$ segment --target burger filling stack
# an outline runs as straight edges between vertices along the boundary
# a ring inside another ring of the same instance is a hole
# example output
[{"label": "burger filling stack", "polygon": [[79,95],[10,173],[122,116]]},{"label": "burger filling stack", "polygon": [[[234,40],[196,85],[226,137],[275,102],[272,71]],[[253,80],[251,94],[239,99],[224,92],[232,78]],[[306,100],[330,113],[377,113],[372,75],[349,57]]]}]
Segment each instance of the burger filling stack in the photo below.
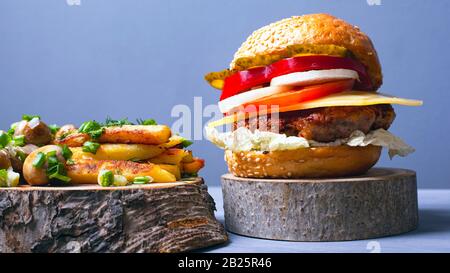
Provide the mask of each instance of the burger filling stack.
[{"label": "burger filling stack", "polygon": [[210,85],[222,91],[218,107],[225,117],[206,126],[207,138],[225,151],[225,159],[232,173],[239,177],[276,178],[331,177],[362,174],[372,167],[379,159],[382,147],[386,147],[391,157],[395,155],[405,156],[415,150],[388,131],[396,116],[392,104],[418,106],[423,102],[376,93],[382,82],[381,66],[370,38],[354,26],[327,14],[312,14],[284,19],[257,30],[239,47],[228,70],[206,74],[205,78]]}]

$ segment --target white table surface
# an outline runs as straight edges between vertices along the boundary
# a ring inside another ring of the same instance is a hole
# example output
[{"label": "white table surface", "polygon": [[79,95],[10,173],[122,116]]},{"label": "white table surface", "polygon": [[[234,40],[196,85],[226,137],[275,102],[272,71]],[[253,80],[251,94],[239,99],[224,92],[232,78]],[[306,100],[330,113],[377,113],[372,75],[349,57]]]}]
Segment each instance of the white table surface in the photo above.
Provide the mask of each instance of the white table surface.
[{"label": "white table surface", "polygon": [[[203,252],[233,253],[240,252],[248,253],[261,252],[282,252],[286,253],[291,252],[297,253],[312,252],[349,252],[354,253],[383,252],[387,253],[396,252],[450,252],[450,190],[418,190],[419,208],[419,228],[406,234],[367,240],[348,241],[340,242],[295,242],[270,240],[253,238],[229,233],[229,242],[223,245],[202,249]],[[224,223],[223,203],[221,191],[220,187],[209,187],[208,191],[215,200],[217,209],[216,214],[216,218],[222,223]]]}]

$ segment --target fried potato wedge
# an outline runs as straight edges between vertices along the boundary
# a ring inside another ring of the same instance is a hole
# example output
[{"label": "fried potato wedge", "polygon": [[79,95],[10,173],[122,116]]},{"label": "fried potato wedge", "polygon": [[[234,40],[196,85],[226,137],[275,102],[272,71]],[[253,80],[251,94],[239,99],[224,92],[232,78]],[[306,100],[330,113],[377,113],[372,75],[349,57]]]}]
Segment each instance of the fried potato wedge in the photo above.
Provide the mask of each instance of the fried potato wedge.
[{"label": "fried potato wedge", "polygon": [[158,164],[162,169],[167,171],[174,175],[178,181],[179,180],[181,179],[181,171],[179,166],[178,165],[164,164]]},{"label": "fried potato wedge", "polygon": [[69,135],[70,134],[77,132],[75,125],[71,124],[67,124],[65,125],[64,125],[57,131],[55,135],[55,139],[62,139]]},{"label": "fried potato wedge", "polygon": [[157,165],[149,163],[139,163],[130,161],[112,160],[82,160],[66,166],[67,174],[71,179],[71,183],[78,184],[93,184],[97,183],[97,177],[100,171],[105,169],[113,171],[115,173],[120,174],[126,177],[128,181],[133,181],[134,178],[140,176],[151,176],[154,182],[173,182],[177,181],[176,176]]},{"label": "fried potato wedge", "polygon": [[178,135],[174,135],[169,138],[168,142],[161,144],[160,146],[164,148],[171,148],[182,143],[185,139],[182,137]]},{"label": "fried potato wedge", "polygon": [[150,163],[163,164],[167,164],[178,165],[182,161],[184,157],[189,156],[189,152],[186,150],[175,148],[171,148],[169,149],[168,149],[163,153],[155,157],[149,159]]},{"label": "fried potato wedge", "polygon": [[[122,126],[106,127],[100,137],[96,141],[103,143],[139,144],[156,145],[168,143],[169,139],[171,136],[171,131],[169,127],[165,125],[124,125]],[[83,143],[91,139],[89,135],[84,133],[80,133],[76,131],[69,132],[69,134],[55,139],[55,144],[64,145],[64,144],[70,147],[78,147],[83,145]]]},{"label": "fried potato wedge", "polygon": [[198,173],[200,169],[204,167],[205,165],[205,164],[204,160],[196,157],[194,157],[192,162],[186,163],[182,163],[182,168],[184,173],[193,174]]},{"label": "fried potato wedge", "polygon": [[158,145],[132,144],[101,144],[95,154],[87,152],[83,152],[82,147],[74,147],[70,148],[73,154],[72,157],[73,160],[93,159],[98,160],[131,160],[136,161],[145,160],[159,155],[167,149],[161,147]]},{"label": "fried potato wedge", "polygon": [[54,144],[59,145],[66,145],[69,147],[78,147],[82,146],[85,142],[90,140],[91,139],[89,135],[87,134],[75,132],[67,135],[65,136],[64,134],[61,138],[56,137],[53,142]]},{"label": "fried potato wedge", "polygon": [[142,144],[157,145],[162,144],[167,142],[171,136],[171,130],[168,126],[164,125],[124,125],[119,127],[106,127],[103,134],[99,137],[99,142],[104,143],[127,143]]},{"label": "fried potato wedge", "polygon": [[192,151],[188,150],[186,151],[187,153],[188,154],[184,157],[183,158],[181,162],[186,163],[192,162],[194,159],[193,154],[192,156]]}]

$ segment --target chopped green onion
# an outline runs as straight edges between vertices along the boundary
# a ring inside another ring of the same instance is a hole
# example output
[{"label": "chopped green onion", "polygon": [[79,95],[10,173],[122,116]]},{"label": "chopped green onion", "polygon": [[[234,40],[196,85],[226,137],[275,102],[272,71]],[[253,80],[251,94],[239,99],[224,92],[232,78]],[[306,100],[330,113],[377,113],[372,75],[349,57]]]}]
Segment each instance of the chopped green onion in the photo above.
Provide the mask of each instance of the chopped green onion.
[{"label": "chopped green onion", "polygon": [[46,160],[46,155],[44,153],[40,152],[38,152],[32,164],[34,166],[32,167],[38,168],[42,168],[42,167],[44,164]]},{"label": "chopped green onion", "polygon": [[46,156],[47,155],[49,157],[56,156],[56,150],[54,150],[47,152]]},{"label": "chopped green onion", "polygon": [[118,120],[114,120],[112,119],[108,116],[104,124],[105,127],[118,126],[129,125],[133,125],[133,123],[129,121],[128,122],[128,118],[126,118]]},{"label": "chopped green onion", "polygon": [[25,145],[25,139],[24,135],[18,135],[20,136],[15,136],[13,139],[15,147],[16,146],[17,146],[21,147]]},{"label": "chopped green onion", "polygon": [[101,124],[95,121],[89,121],[83,123],[78,130],[78,131],[82,133],[86,133],[90,135],[93,139],[97,139],[98,138],[102,135],[104,128],[102,128]]},{"label": "chopped green onion", "polygon": [[47,153],[47,162],[50,169],[52,167],[58,165],[59,162],[57,157],[55,156],[49,156]]},{"label": "chopped green onion", "polygon": [[145,120],[141,119],[137,119],[137,123],[140,125],[157,125],[157,122],[153,119],[147,119]]},{"label": "chopped green onion", "polygon": [[10,135],[9,134],[2,131],[1,133],[0,131],[0,149],[4,148],[5,147],[10,143],[11,139]]},{"label": "chopped green onion", "polygon": [[82,151],[85,152],[90,152],[88,153],[96,154],[97,151],[100,146],[100,144],[95,142],[87,141],[83,144]]},{"label": "chopped green onion", "polygon": [[48,176],[51,179],[56,179],[67,183],[71,181],[71,178],[67,176],[60,174],[57,172],[54,173]]},{"label": "chopped green onion", "polygon": [[60,128],[58,125],[54,124],[48,126],[51,131],[51,132],[53,135],[57,133]]},{"label": "chopped green onion", "polygon": [[24,162],[27,156],[23,151],[19,150],[17,150],[16,153],[17,156],[21,162]]},{"label": "chopped green onion", "polygon": [[6,187],[8,186],[7,181],[8,176],[7,171],[6,169],[0,169],[0,187]]},{"label": "chopped green onion", "polygon": [[15,128],[10,128],[7,132],[7,133],[11,138],[13,136],[15,132]]},{"label": "chopped green onion", "polygon": [[48,159],[48,164],[49,166],[46,172],[47,174],[47,176],[49,176],[55,173],[59,173],[61,170],[60,171],[61,166],[59,162],[53,163],[51,164],[53,165],[50,165],[50,161],[51,157],[49,158]]},{"label": "chopped green onion", "polygon": [[73,132],[70,131],[68,131],[63,133],[59,136],[58,137],[59,140],[63,140]]},{"label": "chopped green onion", "polygon": [[67,145],[63,145],[62,148],[62,153],[63,157],[67,160],[70,159],[73,153],[72,152],[68,147]]},{"label": "chopped green onion", "polygon": [[[63,164],[59,162],[58,162],[50,167],[50,161],[49,163],[49,167],[47,170],[47,175],[49,178],[50,179],[55,179],[59,180],[63,182],[68,182],[71,180],[69,176],[68,178],[66,175],[66,171]],[[48,162],[50,159],[51,158],[48,158]]]},{"label": "chopped green onion", "polygon": [[45,174],[49,178],[51,183],[56,183],[57,180],[64,183],[67,183],[71,181],[70,177],[66,176],[67,172],[66,173],[65,165],[58,160],[57,153],[54,149],[45,154],[41,152],[39,152],[33,162],[33,166],[37,168],[42,168],[46,161],[48,166]]},{"label": "chopped green onion", "polygon": [[181,142],[181,146],[182,144],[183,148],[186,148],[193,144],[193,142],[189,140],[185,139]]},{"label": "chopped green onion", "polygon": [[145,184],[153,181],[153,178],[149,176],[138,176],[140,177],[135,177],[133,183],[134,184]]},{"label": "chopped green onion", "polygon": [[99,172],[98,179],[98,184],[103,187],[111,186],[114,181],[114,175],[112,171],[106,170],[102,170]]},{"label": "chopped green onion", "polygon": [[22,120],[30,121],[34,118],[36,118],[40,119],[40,116],[36,115],[22,115]]},{"label": "chopped green onion", "polygon": [[74,165],[75,163],[75,162],[72,158],[69,158],[68,160],[67,158],[66,165]]}]

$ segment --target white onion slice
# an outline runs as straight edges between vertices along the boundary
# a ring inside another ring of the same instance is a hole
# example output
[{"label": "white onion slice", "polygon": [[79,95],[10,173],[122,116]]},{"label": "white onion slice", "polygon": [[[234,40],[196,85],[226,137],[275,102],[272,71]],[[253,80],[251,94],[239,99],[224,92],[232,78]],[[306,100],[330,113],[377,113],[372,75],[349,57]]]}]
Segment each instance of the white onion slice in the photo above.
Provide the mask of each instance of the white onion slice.
[{"label": "white onion slice", "polygon": [[34,129],[36,127],[40,124],[40,119],[37,117],[32,118],[28,123],[28,126],[32,129]]},{"label": "white onion slice", "polygon": [[224,113],[228,112],[233,109],[242,105],[256,100],[261,98],[283,92],[291,89],[291,87],[281,86],[270,86],[266,87],[255,89],[238,94],[225,99],[221,101],[219,101],[218,105],[221,112]]},{"label": "white onion slice", "polygon": [[23,135],[23,131],[25,127],[26,125],[27,127],[27,121],[25,120],[21,120],[21,121],[13,123],[11,126],[12,129],[14,129],[14,136]]},{"label": "white onion slice", "polygon": [[271,81],[271,86],[304,86],[324,83],[327,82],[346,79],[359,79],[357,71],[346,69],[330,69],[328,70],[314,70],[302,72],[298,72],[287,74],[273,78]]}]

